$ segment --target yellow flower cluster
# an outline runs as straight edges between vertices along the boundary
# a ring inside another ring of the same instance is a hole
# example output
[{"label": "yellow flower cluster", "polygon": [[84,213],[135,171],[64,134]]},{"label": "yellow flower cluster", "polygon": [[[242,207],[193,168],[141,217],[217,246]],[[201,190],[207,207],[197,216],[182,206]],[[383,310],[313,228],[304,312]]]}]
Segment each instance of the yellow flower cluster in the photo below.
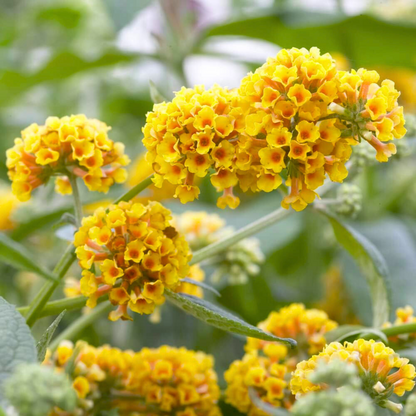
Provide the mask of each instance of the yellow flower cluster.
[{"label": "yellow flower cluster", "polygon": [[273,191],[283,183],[282,174],[291,190],[282,203],[282,207],[302,210],[317,197],[316,189],[323,184],[327,174],[332,181],[341,182],[349,175],[345,164],[350,158],[353,145],[364,139],[377,150],[377,160],[384,162],[396,151],[393,143],[385,143],[405,135],[403,109],[396,104],[399,94],[392,81],[386,80],[379,85],[379,76],[376,71],[338,71],[334,59],[328,54],[321,55],[318,48],[282,50],[254,72],[243,79],[238,91],[228,91],[217,86],[207,92],[200,85],[191,90],[183,88],[170,103],[157,104],[147,117],[143,142],[148,151],[147,157],[156,173],[155,183],[161,187],[164,179],[177,186],[176,194],[183,204],[198,197],[199,189],[193,185],[193,176],[204,177],[213,169],[211,184],[224,194],[218,199],[217,206],[236,208],[240,200],[233,195],[233,187],[238,184],[243,192]]},{"label": "yellow flower cluster", "polygon": [[239,203],[239,199],[233,195],[232,188],[238,181],[235,170],[235,158],[239,159],[236,149],[239,130],[244,119],[241,105],[237,105],[239,98],[238,93],[216,86],[206,91],[203,86],[198,86],[193,89],[184,87],[176,93],[172,102],[156,104],[153,111],[148,113],[146,123],[143,129],[144,137],[143,142],[148,151],[147,160],[151,163],[156,174],[154,181],[157,187],[162,187],[164,180],[176,186],[175,197],[179,198],[182,203],[190,202],[197,198],[200,192],[199,188],[194,184],[194,177],[205,177],[212,168],[214,172],[210,175],[212,185],[219,191],[224,191],[218,202],[219,207],[229,206],[234,209]]},{"label": "yellow flower cluster", "polygon": [[[200,298],[204,297],[203,289],[198,285],[187,282],[180,281],[178,285],[173,289],[177,293],[182,293],[194,296]],[[65,280],[64,293],[67,298],[71,298],[79,296],[83,294],[81,289],[81,285],[79,280],[73,277],[67,277]],[[203,269],[197,264],[190,266],[188,278],[197,282],[203,282],[205,279],[205,273]],[[156,319],[156,322],[159,322],[159,319]]]},{"label": "yellow flower cluster", "polygon": [[131,365],[134,353],[130,351],[124,351],[108,346],[104,346],[97,348],[93,347],[82,341],[78,342],[75,347],[71,341],[62,341],[52,356],[46,358],[43,364],[54,367],[58,371],[69,371],[69,376],[72,381],[72,385],[78,397],[78,402],[77,411],[70,414],[57,408],[55,408],[48,416],[65,416],[82,414],[93,409],[96,402],[103,398],[110,399],[110,407],[114,406],[115,400],[110,398],[111,390],[120,391],[125,390],[125,380]]},{"label": "yellow flower cluster", "polygon": [[[325,333],[336,328],[339,325],[334,321],[330,320],[325,312],[317,309],[306,309],[303,304],[292,304],[277,311],[271,312],[266,320],[258,324],[258,327],[279,337],[286,338],[294,338],[298,343],[299,350],[303,348],[310,354],[315,354],[322,350],[326,343],[325,337]],[[273,357],[274,351],[274,343],[269,342],[249,337],[245,348],[247,352],[262,350],[268,357]]]},{"label": "yellow flower cluster", "polygon": [[95,119],[87,119],[85,115],[75,115],[75,116],[59,118],[50,116],[43,125],[32,124],[21,132],[21,138],[17,138],[13,147],[7,151],[7,165],[9,176],[13,183],[12,188],[14,194],[22,201],[30,199],[32,190],[47,182],[52,176],[56,177],[56,191],[62,194],[70,194],[72,191],[68,175],[80,176],[90,191],[107,192],[113,183],[120,183],[126,180],[127,174],[124,168],[130,161],[124,153],[124,145],[120,143],[115,143],[109,139],[108,134],[109,127],[104,123]]},{"label": "yellow flower cluster", "polygon": [[216,404],[220,396],[220,392],[217,382],[217,376],[213,368],[214,362],[212,357],[201,352],[188,351],[184,348],[175,348],[164,346],[157,349],[151,349],[145,348],[133,356],[132,366],[128,376],[126,386],[127,390],[144,398],[145,404],[150,409],[145,415],[157,415],[164,412],[177,416],[218,416],[222,414]]},{"label": "yellow flower cluster", "polygon": [[[324,183],[326,174],[334,182],[341,182],[349,175],[344,163],[351,157],[351,146],[357,144],[359,140],[366,139],[377,151],[377,160],[384,161],[395,152],[395,145],[385,142],[405,135],[403,109],[397,105],[398,92],[394,88],[394,83],[387,80],[378,85],[379,76],[376,72],[363,69],[349,72],[337,71],[335,62],[329,54],[320,55],[319,49],[314,48],[310,50],[294,48],[280,51],[275,58],[271,58],[253,74],[243,79],[239,92],[251,102],[251,110],[245,120],[245,137],[238,141],[244,144],[252,159],[260,161],[247,169],[244,189],[269,191],[278,187],[282,181],[278,173],[287,168],[286,184],[291,186],[291,193],[283,200],[282,207],[292,206],[295,210],[302,210],[316,198],[315,190]],[[266,180],[268,189],[262,189]]]},{"label": "yellow flower cluster", "polygon": [[273,359],[266,357],[260,356],[255,353],[247,354],[240,360],[234,361],[224,375],[227,385],[225,393],[225,398],[226,402],[235,407],[241,412],[253,416],[266,416],[266,413],[256,407],[250,397],[250,388],[253,394],[257,394],[259,399],[276,407],[282,407],[289,408],[293,401],[293,397],[287,389],[288,385],[286,379],[289,375],[288,368],[280,362],[287,354],[286,347],[281,345],[276,348],[276,353]]},{"label": "yellow flower cluster", "polygon": [[151,202],[146,206],[140,203],[122,202],[116,205],[111,205],[107,210],[100,208],[95,211],[94,215],[84,218],[81,226],[74,238],[76,253],[82,268],[81,291],[88,299],[87,306],[94,307],[99,297],[108,294],[110,302],[119,307],[108,316],[110,320],[131,319],[126,309],[142,314],[151,314],[156,306],[164,302],[164,287],[174,289],[178,284],[180,279],[188,275],[191,256],[187,242],[171,225],[171,213],[158,202]]},{"label": "yellow flower cluster", "polygon": [[[45,361],[45,365],[52,365],[59,371],[68,371],[67,364],[72,360],[73,368],[69,375],[73,381],[73,386],[78,396],[79,410],[86,409],[90,412],[95,410],[101,399],[107,400],[109,408],[117,408],[122,415],[158,415],[165,412],[173,416],[220,416],[221,412],[217,406],[220,392],[217,382],[217,376],[213,368],[214,362],[212,357],[203,353],[165,346],[155,349],[145,348],[138,352],[124,351],[106,346],[95,348],[85,343],[79,344],[75,348],[71,342],[64,341],[59,346],[53,356]],[[56,408],[49,416],[61,416],[69,414]],[[73,356],[75,349],[77,356]]]},{"label": "yellow flower cluster", "polygon": [[323,386],[315,385],[307,378],[316,368],[319,361],[329,362],[333,360],[340,360],[352,363],[357,366],[359,374],[363,381],[363,388],[377,403],[383,406],[390,395],[394,394],[401,396],[407,391],[411,391],[415,384],[414,379],[416,376],[415,368],[406,358],[402,358],[390,348],[385,346],[382,342],[377,342],[373,340],[367,340],[359,339],[352,343],[346,342],[342,345],[336,341],[326,346],[322,352],[306,361],[303,361],[298,364],[290,382],[290,387],[293,394],[304,394],[311,391],[320,390]]}]

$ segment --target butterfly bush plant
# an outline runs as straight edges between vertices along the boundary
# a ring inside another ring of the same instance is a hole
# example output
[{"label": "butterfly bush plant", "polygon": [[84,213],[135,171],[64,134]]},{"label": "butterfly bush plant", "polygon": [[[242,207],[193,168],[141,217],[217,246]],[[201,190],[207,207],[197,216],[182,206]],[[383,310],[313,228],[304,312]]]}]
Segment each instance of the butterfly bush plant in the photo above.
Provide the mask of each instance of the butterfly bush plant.
[{"label": "butterfly bush plant", "polygon": [[[129,159],[122,143],[112,141],[110,128],[104,122],[81,115],[47,118],[43,125],[33,124],[23,130],[7,153],[7,167],[13,194],[23,203],[53,178],[57,194],[72,194],[74,216],[66,214],[73,230],[66,250],[52,272],[7,233],[0,236],[2,258],[17,268],[32,271],[46,280],[29,305],[16,308],[4,298],[0,298],[0,414],[52,416],[128,415],[217,416],[222,414],[273,415],[375,415],[382,410],[399,414],[407,403],[406,414],[415,414],[414,397],[409,395],[415,385],[416,369],[398,350],[416,335],[416,320],[410,307],[398,309],[396,322],[389,323],[388,295],[382,277],[373,271],[376,249],[337,216],[357,214],[361,205],[360,189],[355,185],[344,184],[333,200],[324,195],[353,175],[363,163],[363,147],[373,148],[377,162],[387,162],[396,152],[396,141],[405,135],[403,108],[398,105],[399,94],[392,81],[382,80],[376,71],[364,69],[340,71],[329,53],[321,54],[318,48],[304,49],[284,49],[244,78],[238,88],[229,89],[222,86],[181,88],[170,101],[157,102],[146,116],[142,140],[146,150],[146,167],[151,175],[117,198],[97,205],[85,215],[86,201],[81,201],[79,186],[82,182],[90,193],[107,192],[116,184],[126,182]],[[244,284],[255,279],[265,258],[254,234],[304,209],[315,210],[332,223],[337,239],[356,259],[369,284],[374,310],[373,328],[350,329],[336,323],[321,309],[309,309],[299,302],[270,312],[256,327],[203,298],[207,292],[217,292],[214,286]],[[224,375],[216,374],[214,357],[204,352],[164,345],[157,349],[124,350],[107,345],[96,347],[76,338],[78,333],[104,314],[114,325],[150,316],[151,322],[159,322],[167,302],[200,320],[246,339],[244,350],[237,353]],[[234,210],[236,217],[248,193],[274,192],[282,206],[239,229],[226,228],[222,217],[202,211],[173,215],[161,200],[145,200],[140,193],[149,187],[168,188],[181,204],[192,204],[207,188],[200,185],[204,176],[217,195],[218,208]],[[30,329],[41,318],[54,315],[58,316],[36,344]],[[68,314],[83,308],[81,315],[55,337],[54,333],[66,309]],[[55,290],[64,282],[66,298],[49,301]],[[66,276],[72,263],[79,263],[78,275]],[[211,267],[211,279],[206,280],[205,265]]]}]

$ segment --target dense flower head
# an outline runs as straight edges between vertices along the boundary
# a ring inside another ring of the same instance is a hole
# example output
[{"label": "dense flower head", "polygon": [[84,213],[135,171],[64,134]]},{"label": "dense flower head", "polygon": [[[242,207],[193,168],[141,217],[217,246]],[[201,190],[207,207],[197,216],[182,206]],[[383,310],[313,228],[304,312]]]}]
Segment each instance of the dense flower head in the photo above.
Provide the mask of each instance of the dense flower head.
[{"label": "dense flower head", "polygon": [[165,181],[176,185],[175,197],[179,198],[182,203],[190,202],[197,198],[200,192],[199,188],[194,183],[195,176],[201,178],[210,175],[212,184],[219,192],[223,191],[223,195],[218,199],[218,206],[236,208],[239,203],[239,199],[233,195],[232,188],[238,181],[235,171],[234,160],[239,158],[236,152],[236,142],[243,117],[243,107],[238,104],[239,98],[237,92],[216,86],[207,90],[202,86],[197,86],[193,89],[183,87],[175,96],[171,102],[155,104],[153,111],[147,114],[146,124],[143,129],[144,137],[143,142],[148,151],[147,160],[151,163],[156,174],[154,180],[155,185],[161,187]]},{"label": "dense flower head", "polygon": [[255,353],[247,354],[240,360],[234,361],[224,375],[227,385],[225,393],[225,398],[226,402],[237,408],[241,412],[253,416],[266,416],[266,413],[256,407],[250,397],[250,388],[253,393],[258,395],[259,399],[276,407],[284,407],[289,408],[293,401],[293,397],[287,389],[288,385],[287,379],[290,373],[287,367],[281,362],[285,355],[284,346],[280,356],[275,356],[273,360],[268,357],[260,356]]},{"label": "dense flower head", "polygon": [[218,416],[222,414],[216,404],[220,396],[220,392],[217,382],[217,376],[213,368],[214,362],[213,357],[204,353],[191,351],[184,348],[175,348],[163,346],[157,349],[144,348],[133,356],[132,366],[127,378],[126,385],[127,390],[144,398],[145,406],[150,407],[146,415],[156,415],[165,412],[172,415],[179,416]]},{"label": "dense flower head", "polygon": [[[77,411],[73,414],[85,414],[78,411],[83,411],[91,410],[99,400],[110,396],[110,390],[124,390],[125,379],[130,368],[134,353],[130,351],[124,351],[105,345],[98,348],[93,347],[82,341],[78,342],[75,346],[71,341],[62,341],[54,353],[45,359],[44,365],[51,366],[60,372],[66,372],[72,381],[72,386],[78,397]],[[69,414],[58,409],[54,409],[49,416],[60,416]]]},{"label": "dense flower head", "polygon": [[164,288],[174,289],[179,283],[181,278],[187,277],[191,256],[187,242],[171,225],[171,213],[158,202],[150,202],[147,206],[129,201],[109,206],[107,210],[99,207],[92,216],[84,218],[81,226],[74,238],[77,257],[82,268],[81,291],[88,299],[87,306],[94,307],[99,297],[108,294],[110,302],[119,307],[109,315],[110,320],[131,319],[127,312],[128,309],[141,314],[151,314],[156,306],[164,302]]},{"label": "dense flower head", "polygon": [[[84,342],[74,345],[68,341],[63,341],[52,356],[47,359],[44,364],[55,367],[59,371],[66,371],[72,380],[72,385],[78,396],[78,410],[97,410],[101,399],[107,400],[109,408],[117,408],[122,415],[130,415],[134,414],[152,416],[166,412],[174,416],[217,416],[221,414],[217,404],[220,394],[212,357],[204,353],[166,346],[155,349],[143,348],[140,352],[125,351],[105,345],[97,348],[91,346]],[[56,408],[51,415],[70,415]],[[73,413],[77,415],[85,413]]]},{"label": "dense flower head", "polygon": [[47,118],[44,125],[32,124],[21,132],[21,138],[17,138],[13,147],[7,151],[7,166],[9,176],[13,183],[12,188],[14,194],[22,201],[30,199],[32,190],[47,182],[52,176],[56,177],[56,191],[62,194],[70,194],[72,191],[68,175],[80,176],[90,191],[107,192],[113,183],[120,183],[126,180],[127,174],[124,168],[130,161],[124,153],[124,145],[118,142],[114,143],[108,136],[109,127],[104,123],[95,119],[87,119],[85,115],[74,115],[61,118],[55,117]]},{"label": "dense flower head", "polygon": [[266,63],[243,79],[238,90],[229,90],[216,86],[207,91],[199,85],[193,89],[182,88],[169,103],[155,104],[153,113],[148,113],[143,142],[148,150],[147,158],[156,173],[155,184],[160,187],[166,181],[177,186],[176,195],[183,204],[198,197],[199,189],[193,182],[194,176],[203,177],[210,173],[213,186],[224,192],[216,204],[221,208],[237,208],[239,200],[233,193],[233,187],[238,185],[243,192],[270,192],[278,188],[283,182],[292,189],[282,202],[282,207],[302,210],[318,196],[316,191],[328,176],[331,181],[342,182],[348,175],[346,164],[352,153],[352,146],[364,140],[377,150],[377,161],[384,162],[397,151],[391,140],[401,138],[405,134],[403,108],[398,106],[399,93],[390,79],[379,82],[380,77],[377,72],[364,69],[345,71],[337,69],[336,63],[329,53],[321,55],[318,48],[304,49],[282,49],[275,58],[269,58]]},{"label": "dense flower head", "polygon": [[302,210],[318,196],[315,190],[324,183],[327,174],[332,181],[341,182],[349,175],[345,164],[351,156],[351,147],[363,139],[369,142],[377,151],[377,159],[381,162],[396,152],[394,144],[388,142],[395,138],[401,138],[405,133],[402,107],[398,107],[397,100],[399,94],[392,81],[386,80],[379,85],[379,76],[376,71],[358,70],[349,72],[337,70],[335,62],[329,54],[321,55],[318,48],[304,49],[282,49],[275,58],[269,58],[265,64],[242,80],[239,94],[250,102],[251,110],[246,112],[244,131],[238,141],[239,151],[245,152],[248,163],[236,172],[242,191],[272,191],[282,184],[281,171],[286,172],[286,184],[292,188],[290,194],[283,199],[282,206],[286,208],[291,206],[296,210]]},{"label": "dense flower head", "polygon": [[[325,312],[317,309],[306,309],[303,304],[292,304],[282,308],[278,312],[274,311],[270,313],[266,320],[259,323],[258,327],[279,337],[286,338],[292,338],[296,340],[300,349],[305,348],[309,354],[316,354],[326,345],[325,333],[336,328],[339,325],[334,321],[330,320]],[[274,351],[274,343],[253,338],[248,338],[246,346],[246,352],[261,350],[268,356],[273,357]]]},{"label": "dense flower head", "polygon": [[314,384],[310,381],[309,377],[314,371],[320,361],[328,362],[339,360],[352,363],[357,366],[358,372],[362,380],[364,391],[378,404],[383,407],[393,408],[392,403],[387,399],[394,394],[401,396],[407,391],[411,391],[415,384],[414,379],[416,375],[415,368],[406,358],[402,358],[392,349],[386,346],[381,342],[360,339],[351,343],[347,342],[343,344],[334,342],[326,346],[323,351],[309,359],[298,364],[290,382],[290,387],[293,394],[300,395],[325,388],[324,386]]}]

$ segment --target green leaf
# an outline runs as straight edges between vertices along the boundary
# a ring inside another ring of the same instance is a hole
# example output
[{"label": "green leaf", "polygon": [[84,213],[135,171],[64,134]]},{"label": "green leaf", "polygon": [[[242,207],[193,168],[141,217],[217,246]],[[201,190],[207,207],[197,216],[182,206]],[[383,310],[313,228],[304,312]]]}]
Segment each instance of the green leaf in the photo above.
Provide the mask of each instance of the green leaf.
[{"label": "green leaf", "polygon": [[249,324],[237,317],[213,304],[202,299],[188,295],[175,293],[165,288],[165,295],[169,301],[184,311],[209,324],[225,331],[249,337],[270,341],[275,341],[288,344],[292,348],[296,346],[296,341],[289,338],[280,338],[275,336]]},{"label": "green leaf", "polygon": [[[272,42],[284,48],[303,47],[309,48],[315,46],[319,47],[323,52],[338,52],[347,56],[355,68],[364,67],[370,68],[380,65],[416,69],[416,61],[408,51],[416,49],[416,25],[405,25],[384,21],[368,15],[360,15],[344,18],[337,16],[328,22],[328,18],[323,19],[322,15],[307,11],[307,22],[298,20],[300,13],[297,11],[278,14],[275,10],[268,10],[262,16],[236,21],[223,25],[215,27],[208,31],[207,36],[227,35],[251,37]],[[398,47],[398,45],[406,45],[406,47]]]},{"label": "green leaf", "polygon": [[409,305],[416,309],[416,300],[414,294],[416,271],[416,244],[411,233],[411,224],[402,222],[399,218],[391,216],[385,216],[381,219],[376,221],[357,223],[354,227],[359,228],[361,233],[377,246],[378,249],[383,256],[387,264],[388,269],[394,272],[394,285],[391,285],[390,291],[393,310],[404,305]]},{"label": "green leaf", "polygon": [[139,12],[150,4],[152,0],[142,0],[138,1],[124,0],[118,0],[116,3],[112,0],[104,0],[103,5],[108,9],[107,13],[114,23],[117,30],[121,30],[122,28],[126,26],[136,17]]},{"label": "green leaf", "polygon": [[37,351],[38,361],[41,362],[44,360],[48,346],[53,336],[55,331],[63,317],[66,311],[67,310],[63,310],[60,314],[47,329],[43,334],[38,342],[36,346],[37,347]]},{"label": "green leaf", "polygon": [[365,327],[361,325],[342,325],[330,331],[325,334],[325,339],[327,343],[329,343],[341,340],[346,338],[346,334],[362,329],[366,328]]},{"label": "green leaf", "polygon": [[26,270],[37,274],[48,280],[56,282],[57,278],[49,271],[45,268],[37,264],[38,262],[26,248],[2,233],[0,233],[0,260],[21,270]]},{"label": "green leaf", "polygon": [[260,398],[258,393],[254,387],[250,387],[248,388],[249,394],[249,396],[252,402],[254,403],[255,407],[262,411],[271,416],[288,416],[289,412],[286,410],[282,408],[276,407],[274,406],[269,403],[265,402]]},{"label": "green leaf", "polygon": [[22,316],[13,305],[9,304],[4,298],[0,297],[0,386],[0,403],[2,400],[2,386],[5,381],[12,373],[15,367],[23,363],[33,363],[37,362],[37,355],[35,341],[31,334],[30,330]]},{"label": "green leaf", "polygon": [[353,337],[354,339],[361,338],[376,338],[381,339],[384,343],[388,343],[387,336],[383,332],[376,328],[370,328],[364,327],[360,325],[343,325],[325,334],[325,338],[328,343],[336,341],[337,342],[341,342],[348,339]]},{"label": "green leaf", "polygon": [[56,7],[45,8],[40,10],[37,14],[36,19],[43,20],[50,24],[51,22],[55,22],[64,27],[68,29],[75,29],[78,25],[82,17],[82,12],[79,8],[75,7],[69,7],[61,6],[57,5]]},{"label": "green leaf", "polygon": [[44,82],[59,81],[64,80],[80,72],[113,66],[117,64],[134,62],[144,56],[143,54],[136,54],[124,53],[117,50],[112,50],[105,53],[95,59],[85,59],[72,52],[66,51],[61,52],[53,56],[46,65],[37,72],[32,74],[28,74],[23,72],[15,72],[8,70],[0,72],[0,76],[2,80],[0,87],[0,105],[10,105],[10,99],[15,98],[21,93],[36,85]]},{"label": "green leaf", "polygon": [[213,287],[203,282],[197,281],[190,278],[184,278],[179,281],[191,284],[202,288],[206,290],[210,291],[216,295],[220,297],[221,297],[221,294]]},{"label": "green leaf", "polygon": [[149,80],[150,90],[150,95],[152,100],[154,104],[162,103],[167,101],[165,97],[161,94],[156,85],[152,80]]},{"label": "green leaf", "polygon": [[71,205],[62,207],[49,209],[45,207],[42,212],[43,213],[36,214],[30,217],[25,221],[19,219],[16,228],[11,231],[10,235],[13,240],[19,241],[34,233],[49,224],[56,222],[68,211],[73,208]]},{"label": "green leaf", "polygon": [[390,306],[390,301],[388,287],[388,270],[384,258],[373,244],[357,231],[341,222],[335,217],[325,212],[323,212],[329,219],[331,223],[336,237],[338,241],[349,253],[354,259],[367,282],[371,296],[372,301],[373,321],[373,326],[377,328],[382,326],[383,323],[389,320]]}]

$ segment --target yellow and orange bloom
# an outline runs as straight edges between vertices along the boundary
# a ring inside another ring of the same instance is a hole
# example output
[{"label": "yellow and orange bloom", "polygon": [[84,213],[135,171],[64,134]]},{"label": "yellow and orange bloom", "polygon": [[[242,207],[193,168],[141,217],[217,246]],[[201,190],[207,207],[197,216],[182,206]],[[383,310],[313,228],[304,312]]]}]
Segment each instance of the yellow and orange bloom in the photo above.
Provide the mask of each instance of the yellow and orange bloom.
[{"label": "yellow and orange bloom", "polygon": [[32,190],[46,183],[52,177],[56,177],[56,192],[69,195],[72,191],[67,175],[72,175],[82,178],[90,191],[107,192],[114,183],[120,183],[126,180],[127,174],[124,168],[129,163],[129,159],[124,153],[124,145],[120,143],[115,143],[108,138],[109,127],[104,123],[95,119],[88,119],[83,115],[60,118],[50,116],[43,125],[32,124],[21,132],[21,138],[17,138],[13,147],[7,151],[7,165],[9,177],[12,182],[13,193],[22,201],[30,199]]},{"label": "yellow and orange bloom", "polygon": [[[253,73],[249,73],[242,81],[238,90],[229,91],[216,86],[208,91],[200,86],[190,89],[184,88],[176,94],[172,102],[157,104],[147,117],[143,142],[148,151],[147,159],[157,174],[154,181],[158,187],[167,182],[177,186],[175,196],[185,203],[198,198],[199,190],[194,183],[195,177],[211,176],[211,182],[218,191],[230,190],[217,200],[219,208],[238,207],[239,199],[233,195],[233,188],[238,185],[243,192],[271,192],[283,183],[280,173],[287,179],[285,184],[291,187],[288,197],[283,200],[282,206],[300,211],[320,196],[316,191],[328,176],[331,181],[342,182],[349,175],[345,164],[351,158],[352,147],[364,139],[377,150],[377,161],[384,162],[397,151],[391,140],[400,138],[405,134],[403,110],[397,103],[399,94],[392,81],[385,80],[378,84],[380,78],[376,71],[359,70],[343,71],[337,68],[335,60],[328,54],[321,55],[318,48],[303,49],[282,50]],[[308,162],[314,157],[320,166],[313,166]]]},{"label": "yellow and orange bloom", "polygon": [[[45,360],[44,365],[52,366],[58,371],[67,371],[78,399],[76,414],[84,414],[98,411],[103,400],[108,400],[107,409],[117,408],[121,414],[152,414],[168,413],[175,416],[221,416],[221,412],[217,404],[220,394],[213,358],[205,353],[166,346],[155,349],[144,348],[138,352],[125,351],[105,345],[97,348],[91,346],[84,342],[80,342],[74,347],[70,341],[63,341],[54,353]],[[55,407],[48,416],[61,416],[69,414]],[[108,401],[110,391],[118,397]],[[66,365],[71,361],[71,369]],[[137,396],[137,400],[130,399]]]},{"label": "yellow and orange bloom", "polygon": [[[273,186],[264,186],[264,176],[280,173],[280,167],[269,161],[272,148],[278,148],[283,152],[275,157],[284,161],[283,170],[287,171],[287,185],[291,187],[288,197],[284,198],[282,207],[302,210],[319,195],[314,191],[321,186],[327,176],[333,181],[342,182],[348,174],[345,164],[351,156],[351,147],[363,139],[377,150],[377,160],[384,162],[395,153],[395,144],[384,142],[403,137],[405,132],[402,108],[397,105],[398,92],[391,81],[386,80],[379,84],[378,72],[362,69],[348,72],[337,69],[335,60],[328,54],[321,55],[318,48],[304,49],[280,50],[275,58],[269,58],[265,64],[243,79],[239,89],[240,102],[244,104],[245,126],[241,130],[237,145],[250,154],[244,169],[238,168],[237,174],[242,191],[271,191]],[[312,156],[317,159],[319,166],[312,166],[308,162]],[[264,169],[257,169],[260,163]]]},{"label": "yellow and orange bloom", "polygon": [[189,269],[188,264],[191,256],[187,242],[171,225],[171,213],[158,202],[152,202],[147,205],[133,202],[121,202],[116,205],[110,205],[107,210],[99,207],[92,216],[84,218],[81,226],[74,238],[76,253],[83,271],[79,289],[88,299],[87,306],[94,307],[99,297],[108,295],[111,302],[118,308],[109,314],[109,320],[132,319],[128,314],[128,309],[141,314],[151,314],[156,306],[164,303],[163,288],[175,289],[182,278],[187,276]]},{"label": "yellow and orange bloom", "polygon": [[[242,108],[238,104],[238,93],[216,86],[208,90],[201,86],[197,86],[193,89],[183,88],[177,92],[172,102],[156,104],[152,112],[147,114],[147,122],[143,129],[144,137],[143,142],[148,151],[147,160],[152,166],[157,175],[154,181],[156,186],[163,187],[166,182],[176,186],[175,197],[180,199],[183,204],[198,198],[199,189],[195,182],[195,177],[203,177],[210,175],[214,186],[220,191],[238,183],[233,163],[238,132],[242,116]],[[237,205],[231,203],[227,206]],[[219,205],[223,206],[222,201]]]},{"label": "yellow and orange bloom", "polygon": [[[322,350],[326,343],[325,337],[325,333],[334,329],[338,326],[336,322],[329,319],[325,312],[317,309],[306,309],[303,304],[291,304],[290,306],[284,307],[276,312],[271,312],[265,321],[259,322],[258,327],[265,331],[282,338],[292,338],[298,341],[299,348],[307,351],[310,355],[315,354]],[[247,343],[245,348],[247,352],[261,351],[272,358],[275,353],[281,354],[279,350],[272,346],[277,344],[252,338],[248,338]]]},{"label": "yellow and orange bloom", "polygon": [[403,396],[405,392],[412,390],[415,384],[414,380],[416,376],[415,368],[406,358],[402,358],[392,349],[379,342],[372,340],[359,339],[352,343],[346,342],[342,344],[334,342],[326,346],[323,351],[309,359],[298,364],[290,382],[290,387],[293,394],[301,395],[324,388],[324,386],[314,384],[307,378],[316,368],[319,361],[327,362],[338,360],[349,362],[357,367],[359,375],[363,382],[363,389],[378,405],[400,411],[397,404],[388,400],[392,395]]},{"label": "yellow and orange bloom", "polygon": [[126,377],[126,391],[142,396],[144,411],[148,405],[150,409],[159,409],[156,413],[163,412],[178,416],[198,415],[205,416],[221,414],[217,404],[220,395],[220,391],[217,382],[217,376],[213,368],[214,361],[212,357],[201,352],[190,351],[183,348],[175,348],[163,346],[157,349],[144,348],[139,352],[133,355],[132,359],[131,368]]},{"label": "yellow and orange bloom", "polygon": [[276,355],[273,359],[261,356],[256,353],[245,354],[241,360],[234,361],[224,375],[227,385],[225,392],[225,401],[236,408],[241,412],[250,416],[264,416],[266,413],[257,408],[250,398],[250,389],[252,389],[252,394],[257,394],[260,400],[275,407],[291,408],[294,398],[288,389],[288,380],[290,372],[282,361],[284,355],[280,357]]}]

